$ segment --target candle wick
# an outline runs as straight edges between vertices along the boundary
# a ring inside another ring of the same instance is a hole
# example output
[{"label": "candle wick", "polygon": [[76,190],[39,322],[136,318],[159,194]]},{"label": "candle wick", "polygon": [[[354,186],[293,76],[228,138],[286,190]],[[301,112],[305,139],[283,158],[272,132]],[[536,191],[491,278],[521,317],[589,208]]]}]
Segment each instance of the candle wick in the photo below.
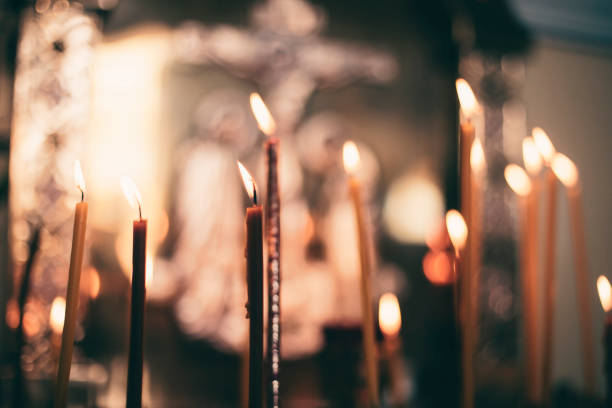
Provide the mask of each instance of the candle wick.
[{"label": "candle wick", "polygon": [[80,190],[81,194],[81,202],[85,201],[84,200],[84,190],[79,186],[76,187]]},{"label": "candle wick", "polygon": [[257,192],[254,180],[252,183],[253,191],[253,200],[255,205],[257,205]]},{"label": "candle wick", "polygon": [[139,203],[138,207],[139,213],[139,219],[142,220],[142,213],[141,206]]}]

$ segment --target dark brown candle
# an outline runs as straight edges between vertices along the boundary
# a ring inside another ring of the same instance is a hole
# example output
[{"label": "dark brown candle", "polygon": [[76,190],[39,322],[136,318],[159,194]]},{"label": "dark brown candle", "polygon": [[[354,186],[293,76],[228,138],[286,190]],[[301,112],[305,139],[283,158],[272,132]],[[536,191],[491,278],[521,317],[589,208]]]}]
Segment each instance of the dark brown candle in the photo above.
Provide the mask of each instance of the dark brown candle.
[{"label": "dark brown candle", "polygon": [[263,210],[261,205],[257,205],[257,191],[255,183],[246,169],[238,162],[246,189],[254,204],[246,210],[246,246],[247,282],[248,299],[247,304],[247,316],[250,320],[249,325],[249,408],[257,408],[263,406],[263,272]]},{"label": "dark brown candle", "polygon": [[280,300],[281,278],[280,251],[280,201],[278,181],[278,151],[279,143],[277,138],[270,138],[266,143],[266,151],[268,159],[268,181],[266,215],[266,224],[268,255],[267,263],[268,269],[268,328],[267,332],[268,342],[268,359],[270,366],[269,372],[268,397],[270,407],[278,407],[280,403],[279,392],[280,350],[281,331]]},{"label": "dark brown candle", "polygon": [[145,289],[146,273],[145,269],[146,263],[146,248],[147,220],[142,218],[142,202],[139,191],[132,180],[124,177],[120,182],[126,196],[133,207],[138,208],[139,214],[139,219],[133,222],[132,292],[131,297],[130,331],[128,365],[126,403],[126,408],[138,408],[142,406],[143,349],[144,320],[146,288]]}]

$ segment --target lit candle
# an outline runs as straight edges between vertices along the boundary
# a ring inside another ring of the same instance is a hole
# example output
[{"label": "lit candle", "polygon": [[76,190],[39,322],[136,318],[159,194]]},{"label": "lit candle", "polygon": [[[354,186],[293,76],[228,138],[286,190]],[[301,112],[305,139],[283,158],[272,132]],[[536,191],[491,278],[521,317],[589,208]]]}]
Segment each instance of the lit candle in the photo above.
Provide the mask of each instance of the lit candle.
[{"label": "lit candle", "polygon": [[[455,314],[457,326],[460,330],[462,338],[461,344],[462,388],[462,406],[473,407],[474,383],[473,354],[473,332],[474,326],[469,318],[470,312],[471,286],[468,269],[464,265],[466,254],[468,251],[466,245],[469,238],[468,227],[462,214],[455,210],[449,210],[446,215],[446,224],[451,242],[454,248],[454,268],[455,272],[454,287],[454,292],[456,313]],[[459,294],[459,287],[461,291]]]},{"label": "lit candle", "polygon": [[472,191],[470,205],[471,223],[469,227],[470,233],[468,239],[471,243],[470,247],[470,254],[472,277],[471,281],[472,285],[470,290],[473,295],[470,299],[471,303],[470,308],[470,320],[473,330],[472,347],[476,346],[478,335],[479,307],[479,286],[482,263],[482,200],[483,186],[486,173],[486,162],[483,148],[479,139],[475,138],[471,149],[470,160],[472,183]]},{"label": "lit candle", "polygon": [[609,313],[612,308],[612,289],[609,280],[604,276],[602,275],[597,278],[597,288],[602,307],[606,315],[605,319],[604,328],[603,345],[604,343],[604,371],[606,379],[606,388],[607,406],[610,406],[612,401],[612,317]]},{"label": "lit candle", "polygon": [[72,245],[68,278],[64,320],[55,392],[55,408],[62,408],[66,406],[67,402],[67,396],[76,323],[79,299],[79,288],[85,242],[88,204],[84,201],[85,184],[79,161],[75,161],[74,168],[74,174],[76,187],[81,191],[81,202],[76,203]]},{"label": "lit candle", "polygon": [[562,154],[556,152],[551,165],[553,172],[566,188],[569,202],[572,234],[574,241],[574,256],[576,276],[577,304],[578,303],[582,336],[583,365],[585,385],[588,393],[593,395],[595,391],[595,368],[594,364],[591,315],[589,305],[588,262],[581,197],[582,193],[576,166],[569,158]]},{"label": "lit candle", "polygon": [[265,143],[265,148],[267,159],[267,197],[265,214],[266,218],[267,257],[268,287],[268,322],[267,335],[268,345],[267,350],[269,365],[269,377],[268,392],[269,406],[278,407],[280,403],[280,380],[279,375],[281,354],[280,353],[281,329],[280,303],[281,285],[280,240],[281,240],[280,203],[278,172],[279,140],[275,135],[276,125],[272,116],[261,98],[258,94],[254,93],[250,95],[251,108],[261,131],[268,137]]},{"label": "lit candle", "polygon": [[401,354],[401,340],[399,334],[401,327],[401,315],[399,303],[397,297],[391,293],[384,293],[379,300],[379,325],[384,337],[383,350],[385,356],[388,364],[391,392],[391,404],[398,405],[404,401],[404,393],[402,388],[403,370]]},{"label": "lit candle", "polygon": [[360,162],[359,152],[354,142],[348,140],[343,147],[343,157],[344,167],[349,177],[349,192],[354,206],[358,235],[361,275],[361,293],[362,327],[363,343],[366,366],[367,379],[369,402],[371,406],[378,407],[379,403],[377,363],[375,352],[374,327],[370,284],[372,264],[369,244],[361,200],[360,184],[355,174]]},{"label": "lit candle", "polygon": [[128,366],[126,406],[131,408],[136,407],[141,407],[142,403],[143,350],[144,320],[146,290],[145,286],[146,278],[146,248],[147,220],[142,218],[142,201],[139,190],[131,179],[123,176],[121,183],[123,191],[131,206],[138,209],[138,219],[133,222],[132,288],[131,301],[130,330]]},{"label": "lit candle", "polygon": [[537,314],[536,301],[537,297],[536,286],[537,277],[532,260],[532,256],[530,252],[534,250],[534,230],[532,226],[534,220],[533,206],[529,205],[529,197],[532,190],[532,183],[526,172],[520,167],[514,164],[510,164],[505,169],[505,177],[508,184],[519,197],[521,229],[521,237],[519,241],[521,260],[521,282],[524,314],[523,318],[526,343],[526,352],[525,377],[528,400],[535,403],[538,399],[537,369],[538,365],[537,340]]},{"label": "lit candle", "polygon": [[247,193],[254,204],[246,209],[246,248],[247,280],[248,297],[247,304],[247,316],[250,320],[249,331],[249,408],[261,407],[263,403],[263,282],[263,247],[262,206],[258,205],[256,184],[252,177],[239,161],[238,165]]}]

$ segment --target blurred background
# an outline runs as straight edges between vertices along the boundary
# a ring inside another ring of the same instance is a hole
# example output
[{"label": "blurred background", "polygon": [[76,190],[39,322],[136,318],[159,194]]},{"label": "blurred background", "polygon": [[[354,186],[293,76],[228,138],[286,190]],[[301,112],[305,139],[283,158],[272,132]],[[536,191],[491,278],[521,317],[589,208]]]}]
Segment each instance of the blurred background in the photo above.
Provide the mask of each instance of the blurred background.
[{"label": "blurred background", "polygon": [[[83,167],[90,209],[70,398],[74,406],[122,407],[125,400],[131,264],[131,221],[138,216],[122,196],[118,178],[132,176],[143,196],[143,216],[149,220],[143,402],[148,407],[241,406],[248,327],[245,315],[244,210],[247,202],[234,162],[242,160],[265,192],[264,139],[248,106],[249,93],[259,91],[276,119],[281,139],[280,177],[282,206],[282,334],[281,395],[286,407],[361,406],[365,391],[361,352],[358,245],[340,149],[348,138],[357,142],[363,162],[359,172],[375,254],[374,310],[382,293],[396,293],[401,309],[400,353],[392,359],[384,354],[385,336],[379,331],[383,400],[414,407],[458,406],[459,394],[458,342],[454,320],[450,243],[444,229],[444,212],[458,206],[458,103],[454,80],[465,77],[484,108],[474,122],[488,161],[483,206],[483,247],[476,354],[476,406],[514,406],[524,403],[522,308],[519,279],[517,201],[502,177],[507,163],[522,163],[521,143],[535,125],[545,129],[557,149],[570,157],[579,169],[583,192],[597,384],[595,396],[584,393],[570,223],[565,192],[559,187],[557,269],[552,402],[554,406],[604,406],[604,315],[595,290],[595,279],[612,267],[607,251],[612,187],[605,177],[612,172],[609,154],[612,150],[612,6],[604,0],[410,1],[326,1],[282,0],[221,2],[137,0],[29,1],[1,0],[0,11],[0,253],[2,268],[0,290],[0,406],[48,406],[56,367],[68,267],[74,204],[81,198],[71,179],[75,158]],[[23,306],[24,348],[18,354],[19,307]],[[23,371],[25,393],[14,386],[16,361]],[[19,294],[26,279],[30,287],[22,306]],[[386,368],[396,359],[400,375]],[[29,259],[34,259],[29,278],[25,278]]]}]

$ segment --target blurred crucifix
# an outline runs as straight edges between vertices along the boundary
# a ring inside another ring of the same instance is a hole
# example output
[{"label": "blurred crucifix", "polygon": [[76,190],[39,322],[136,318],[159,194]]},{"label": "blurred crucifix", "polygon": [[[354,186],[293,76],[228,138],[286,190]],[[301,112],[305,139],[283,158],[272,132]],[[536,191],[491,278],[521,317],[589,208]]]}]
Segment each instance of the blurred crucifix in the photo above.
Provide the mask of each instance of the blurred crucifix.
[{"label": "blurred crucifix", "polygon": [[397,74],[397,63],[391,54],[358,44],[326,40],[319,35],[326,24],[326,18],[323,12],[302,0],[268,0],[255,6],[251,13],[252,28],[244,29],[224,25],[209,27],[193,22],[185,24],[177,33],[176,55],[178,62],[203,65],[216,65],[224,68],[237,76],[256,81],[263,90],[265,100],[277,122],[279,134],[292,134],[303,114],[304,108],[309,98],[317,89],[339,87],[358,80],[379,83],[390,81]]}]

